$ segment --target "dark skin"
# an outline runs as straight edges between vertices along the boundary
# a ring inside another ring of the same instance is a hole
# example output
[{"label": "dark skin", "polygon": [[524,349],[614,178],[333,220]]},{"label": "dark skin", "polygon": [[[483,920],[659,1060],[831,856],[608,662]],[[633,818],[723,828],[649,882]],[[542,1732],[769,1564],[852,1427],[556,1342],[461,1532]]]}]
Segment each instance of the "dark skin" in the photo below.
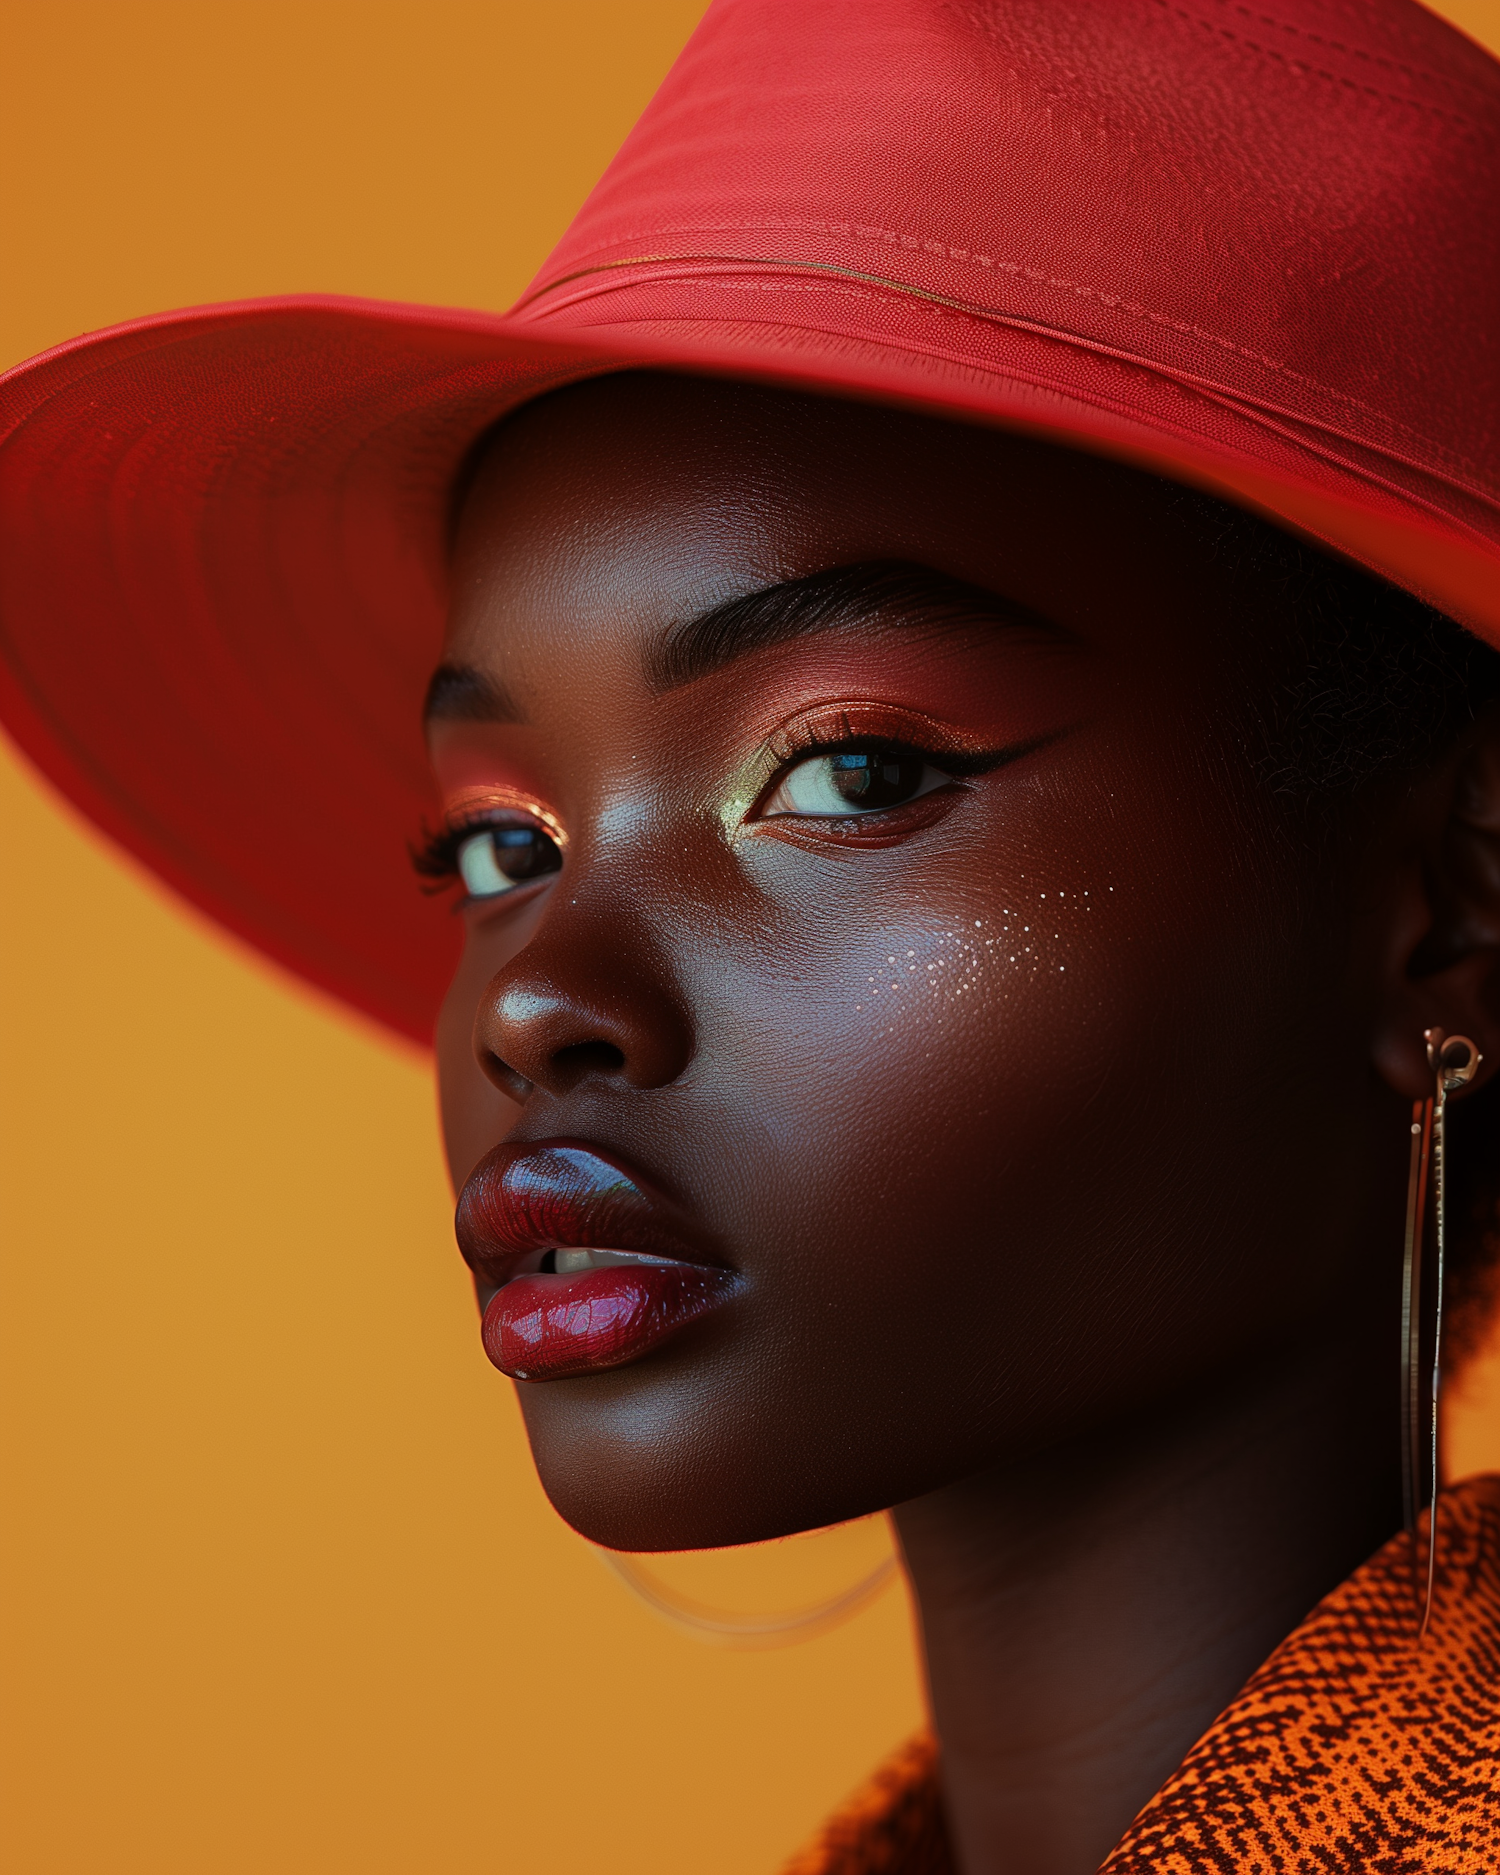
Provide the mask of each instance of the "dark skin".
[{"label": "dark skin", "polygon": [[[624,375],[570,390],[519,413],[488,452],[463,507],[446,661],[485,680],[431,726],[435,766],[447,788],[489,779],[536,799],[568,836],[562,869],[466,907],[467,947],[439,1028],[443,1120],[456,1184],[501,1138],[586,1140],[646,1171],[698,1219],[739,1283],[731,1301],[631,1365],[519,1388],[540,1476],[561,1514],[593,1541],[632,1551],[746,1543],[892,1507],[920,1611],[953,1836],[966,1875],[1086,1875],[1259,1661],[1400,1523],[1394,1364],[1409,1103],[1429,1088],[1421,1031],[1438,1024],[1500,1059],[1495,988],[1500,770],[1480,724],[1420,774],[1382,783],[1317,827],[1259,779],[1259,723],[1297,655],[1272,593],[1228,576],[1171,489],[1141,474],[1017,437],[766,389]],[[686,619],[778,583],[868,564],[924,570],[810,628],[749,628],[685,675],[662,652]],[[828,744],[903,745],[921,791],[876,815],[768,811],[827,801]]]}]

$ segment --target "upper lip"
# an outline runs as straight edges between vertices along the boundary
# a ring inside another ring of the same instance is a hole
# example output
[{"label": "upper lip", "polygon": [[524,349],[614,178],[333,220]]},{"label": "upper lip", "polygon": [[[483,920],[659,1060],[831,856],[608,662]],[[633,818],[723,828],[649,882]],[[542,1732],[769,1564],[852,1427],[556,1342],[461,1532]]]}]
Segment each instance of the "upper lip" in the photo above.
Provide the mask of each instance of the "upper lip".
[{"label": "upper lip", "polygon": [[487,1284],[502,1287],[537,1250],[555,1247],[625,1250],[713,1267],[722,1267],[682,1209],[633,1168],[582,1139],[559,1139],[501,1144],[483,1158],[466,1181],[459,1199],[455,1227],[460,1250],[472,1270]]}]

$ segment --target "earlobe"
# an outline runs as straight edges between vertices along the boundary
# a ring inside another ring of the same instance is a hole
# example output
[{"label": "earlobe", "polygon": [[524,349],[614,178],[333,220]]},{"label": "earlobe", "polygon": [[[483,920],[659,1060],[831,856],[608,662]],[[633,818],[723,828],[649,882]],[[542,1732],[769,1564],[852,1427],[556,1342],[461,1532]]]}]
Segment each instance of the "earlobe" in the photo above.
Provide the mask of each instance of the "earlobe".
[{"label": "earlobe", "polygon": [[1454,764],[1447,765],[1441,782],[1444,792],[1414,864],[1404,906],[1397,910],[1385,1004],[1373,1051],[1375,1067],[1393,1090],[1414,1101],[1431,1089],[1423,1032],[1432,1028],[1472,1036],[1486,1059],[1475,1084],[1487,1081],[1500,1054],[1500,722],[1483,723]]}]

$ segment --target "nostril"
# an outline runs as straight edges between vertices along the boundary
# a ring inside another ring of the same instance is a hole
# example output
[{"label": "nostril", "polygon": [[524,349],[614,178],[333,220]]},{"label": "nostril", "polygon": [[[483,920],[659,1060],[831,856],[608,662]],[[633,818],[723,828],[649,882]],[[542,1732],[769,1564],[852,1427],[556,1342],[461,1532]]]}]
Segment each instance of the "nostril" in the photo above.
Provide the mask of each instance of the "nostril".
[{"label": "nostril", "polygon": [[597,1040],[570,1045],[555,1051],[552,1057],[553,1067],[575,1080],[589,1073],[606,1074],[618,1074],[625,1066],[625,1057],[621,1049],[607,1042]]},{"label": "nostril", "polygon": [[486,991],[476,1015],[474,1045],[482,1070],[510,1098],[524,1103],[537,1093],[562,1097],[583,1084],[620,1091],[662,1088],[676,1079],[692,1056],[692,1036],[682,1007],[659,984],[623,976],[612,961],[608,983],[593,983],[587,978],[569,987],[555,982],[528,951],[497,975]]},{"label": "nostril", "polygon": [[486,1077],[510,1099],[519,1104],[524,1103],[533,1090],[531,1082],[491,1050],[483,1050],[478,1056],[480,1066]]}]

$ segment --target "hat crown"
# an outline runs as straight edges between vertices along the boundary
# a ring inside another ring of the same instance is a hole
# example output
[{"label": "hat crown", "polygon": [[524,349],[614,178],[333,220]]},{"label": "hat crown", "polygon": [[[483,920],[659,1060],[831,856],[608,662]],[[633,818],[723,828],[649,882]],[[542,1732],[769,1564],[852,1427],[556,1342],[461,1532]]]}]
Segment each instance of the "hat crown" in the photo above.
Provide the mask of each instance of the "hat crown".
[{"label": "hat crown", "polygon": [[647,317],[629,295],[651,279],[656,319],[672,318],[673,286],[699,317],[712,276],[748,319],[797,324],[798,277],[842,278],[849,332],[903,323],[882,282],[1172,371],[1493,492],[1500,486],[1500,344],[1492,311],[1500,288],[1500,67],[1470,41],[1408,0],[1289,0],[1274,12],[1213,0],[717,0],[650,107],[516,311],[554,327]]}]

